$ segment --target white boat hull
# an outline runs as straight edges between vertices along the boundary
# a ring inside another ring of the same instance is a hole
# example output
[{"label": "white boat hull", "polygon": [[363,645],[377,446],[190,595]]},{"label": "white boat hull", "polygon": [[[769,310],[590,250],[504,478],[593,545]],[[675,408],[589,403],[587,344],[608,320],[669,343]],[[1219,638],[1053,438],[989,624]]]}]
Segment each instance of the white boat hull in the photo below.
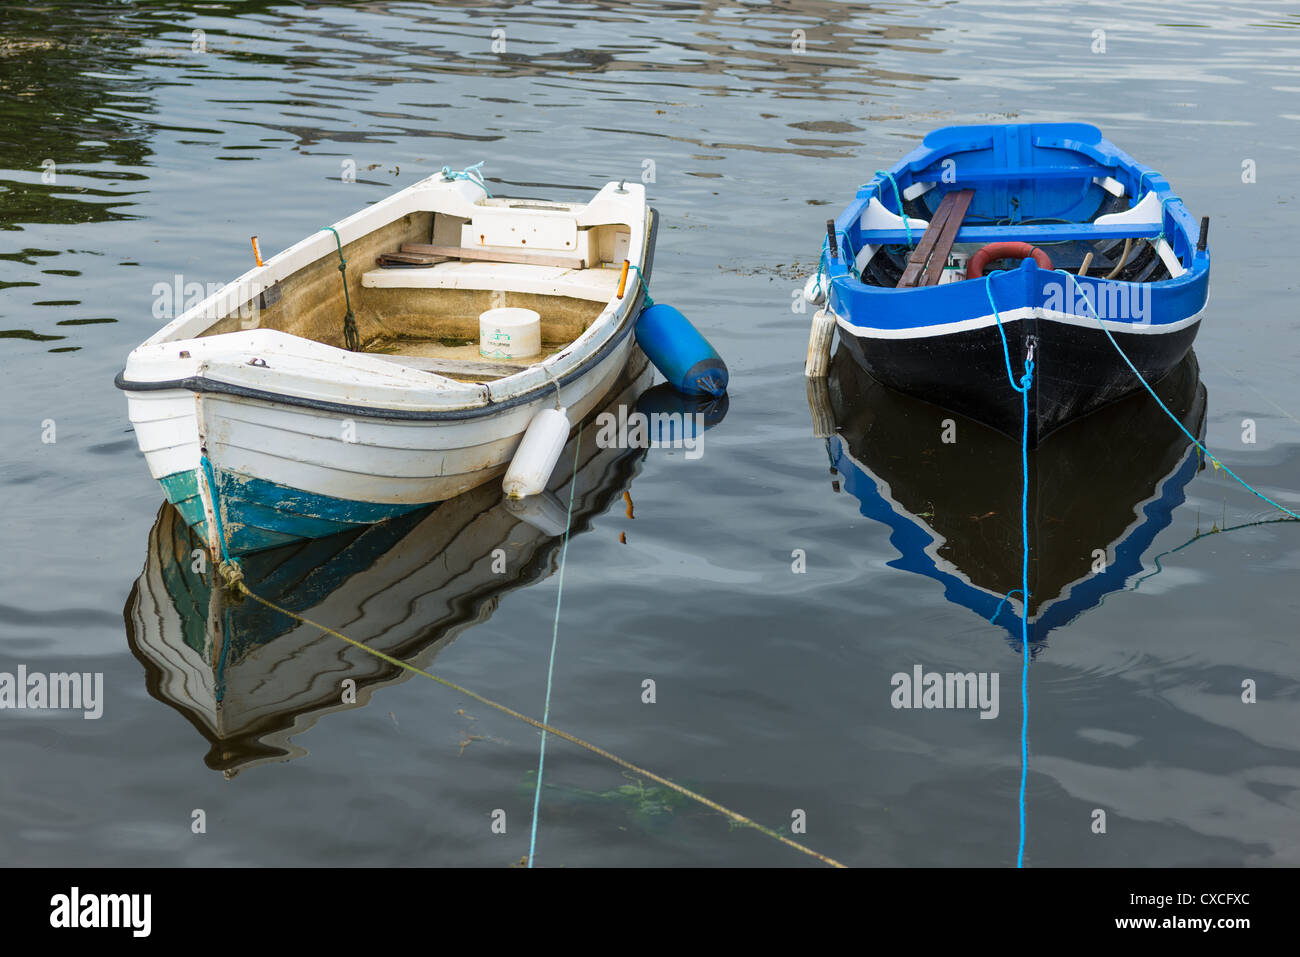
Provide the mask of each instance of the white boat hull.
[{"label": "white boat hull", "polygon": [[[615,383],[637,347],[633,330],[645,290],[634,274],[575,341],[544,360],[493,382],[466,382],[403,365],[375,354],[353,352],[266,327],[202,335],[212,319],[181,317],[135,351],[118,383],[128,395],[129,415],[153,477],[214,553],[243,554],[385,520],[422,506],[450,499],[504,474],[527,427],[540,410],[562,406],[575,424],[592,411]],[[610,198],[612,183],[574,217],[596,206],[628,223],[627,255],[648,272],[653,242],[653,222],[640,187],[626,187],[628,198]],[[464,212],[466,182],[414,186],[385,201],[409,209],[413,191],[421,205]],[[250,290],[263,288],[321,252],[315,240],[306,240],[262,266],[271,275],[239,283]],[[336,226],[347,243],[349,222],[367,216],[354,230],[362,239],[378,219],[375,206]],[[584,269],[587,290],[611,287],[609,269]],[[468,270],[448,269],[458,290]],[[514,282],[520,268],[502,270]]]}]

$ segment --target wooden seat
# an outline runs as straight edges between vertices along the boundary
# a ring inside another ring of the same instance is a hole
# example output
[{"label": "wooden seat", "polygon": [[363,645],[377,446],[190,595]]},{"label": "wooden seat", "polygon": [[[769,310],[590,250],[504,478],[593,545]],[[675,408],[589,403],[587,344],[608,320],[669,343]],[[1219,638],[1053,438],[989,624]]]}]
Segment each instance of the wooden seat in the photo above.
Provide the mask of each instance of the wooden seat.
[{"label": "wooden seat", "polygon": [[974,189],[950,191],[943,197],[920,242],[912,252],[896,288],[903,288],[936,284],[946,263],[974,194]]},{"label": "wooden seat", "polygon": [[564,297],[594,302],[608,302],[616,296],[621,270],[616,268],[592,268],[580,269],[530,264],[466,261],[447,261],[424,268],[377,268],[362,273],[362,287],[379,289],[437,289],[502,290],[539,295]]}]

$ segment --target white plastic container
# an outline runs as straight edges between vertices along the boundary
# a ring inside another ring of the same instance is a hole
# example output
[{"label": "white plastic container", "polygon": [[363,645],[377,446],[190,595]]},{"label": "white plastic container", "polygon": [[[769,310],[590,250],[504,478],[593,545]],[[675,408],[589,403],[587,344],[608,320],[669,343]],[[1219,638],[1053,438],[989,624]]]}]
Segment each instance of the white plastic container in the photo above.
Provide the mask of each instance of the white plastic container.
[{"label": "white plastic container", "polygon": [[522,359],[536,357],[541,351],[540,315],[534,310],[516,307],[502,307],[483,312],[480,316],[480,352],[482,356],[490,358]]},{"label": "white plastic container", "polygon": [[526,431],[503,479],[503,490],[508,498],[521,498],[544,491],[568,438],[570,424],[564,409],[544,409],[536,414]]},{"label": "white plastic container", "polygon": [[937,281],[938,285],[961,281],[965,280],[969,256],[964,252],[952,251]]}]

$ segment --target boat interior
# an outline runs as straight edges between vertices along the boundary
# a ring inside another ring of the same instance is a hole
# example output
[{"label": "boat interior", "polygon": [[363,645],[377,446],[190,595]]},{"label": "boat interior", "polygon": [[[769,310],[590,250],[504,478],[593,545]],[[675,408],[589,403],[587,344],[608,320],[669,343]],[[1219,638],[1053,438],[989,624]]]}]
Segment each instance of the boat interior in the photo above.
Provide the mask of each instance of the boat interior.
[{"label": "boat interior", "polygon": [[[588,329],[619,291],[630,235],[628,227],[617,223],[578,229],[572,217],[550,217],[571,226],[573,253],[544,248],[529,250],[523,238],[514,249],[483,248],[479,236],[471,249],[464,234],[469,220],[435,212],[416,212],[397,218],[341,248],[348,269],[341,275],[338,253],[333,250],[289,275],[250,302],[213,323],[200,336],[212,336],[252,328],[272,329],[340,348],[347,348],[345,316],[352,311],[360,350],[411,367],[464,381],[488,381],[511,375],[567,347]],[[479,315],[502,306],[532,309],[540,315],[541,351],[536,357],[503,359],[479,354]],[[497,199],[485,204],[568,211],[580,205]]]},{"label": "boat interior", "polygon": [[[916,245],[884,244],[865,265],[860,278],[866,284],[894,288],[936,284],[944,271],[957,274],[986,243],[978,242],[956,242],[960,228],[970,226],[1009,227],[1090,223],[1101,217],[1132,211],[1127,197],[1117,196],[1099,188],[1095,208],[1083,219],[1035,215],[1023,216],[1019,197],[1002,187],[1004,207],[998,208],[979,202],[983,189],[934,190],[913,199],[904,199],[903,207],[908,219],[927,223]],[[1091,240],[1070,238],[1054,239],[1037,238],[1027,229],[1022,238],[1047,254],[1052,266],[1076,274],[1136,283],[1159,282],[1173,275],[1154,238],[1140,236]],[[983,272],[1019,266],[1019,258],[1003,257],[991,260]],[[1016,241],[1020,238],[1010,232],[1003,241]]]},{"label": "boat interior", "polygon": [[1201,220],[1199,242],[1192,221],[1160,173],[1138,164],[1109,143],[1095,126],[1078,123],[1028,123],[946,127],[927,134],[922,144],[891,172],[877,175],[856,221],[843,236],[864,284],[893,288],[926,286],[977,278],[995,269],[1014,268],[1030,254],[1042,268],[1062,269],[1080,276],[1134,283],[1152,283],[1182,276],[1205,248],[1208,220]]}]

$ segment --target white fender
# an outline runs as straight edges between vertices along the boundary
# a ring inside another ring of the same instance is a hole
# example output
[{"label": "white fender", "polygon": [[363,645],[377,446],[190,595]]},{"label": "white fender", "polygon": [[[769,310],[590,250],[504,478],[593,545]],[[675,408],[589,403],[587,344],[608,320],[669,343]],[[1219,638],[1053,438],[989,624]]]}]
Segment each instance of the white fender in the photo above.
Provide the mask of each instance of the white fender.
[{"label": "white fender", "polygon": [[503,490],[508,498],[521,498],[544,491],[569,436],[570,424],[564,409],[546,409],[539,412],[530,423],[510,464],[503,480]]}]

